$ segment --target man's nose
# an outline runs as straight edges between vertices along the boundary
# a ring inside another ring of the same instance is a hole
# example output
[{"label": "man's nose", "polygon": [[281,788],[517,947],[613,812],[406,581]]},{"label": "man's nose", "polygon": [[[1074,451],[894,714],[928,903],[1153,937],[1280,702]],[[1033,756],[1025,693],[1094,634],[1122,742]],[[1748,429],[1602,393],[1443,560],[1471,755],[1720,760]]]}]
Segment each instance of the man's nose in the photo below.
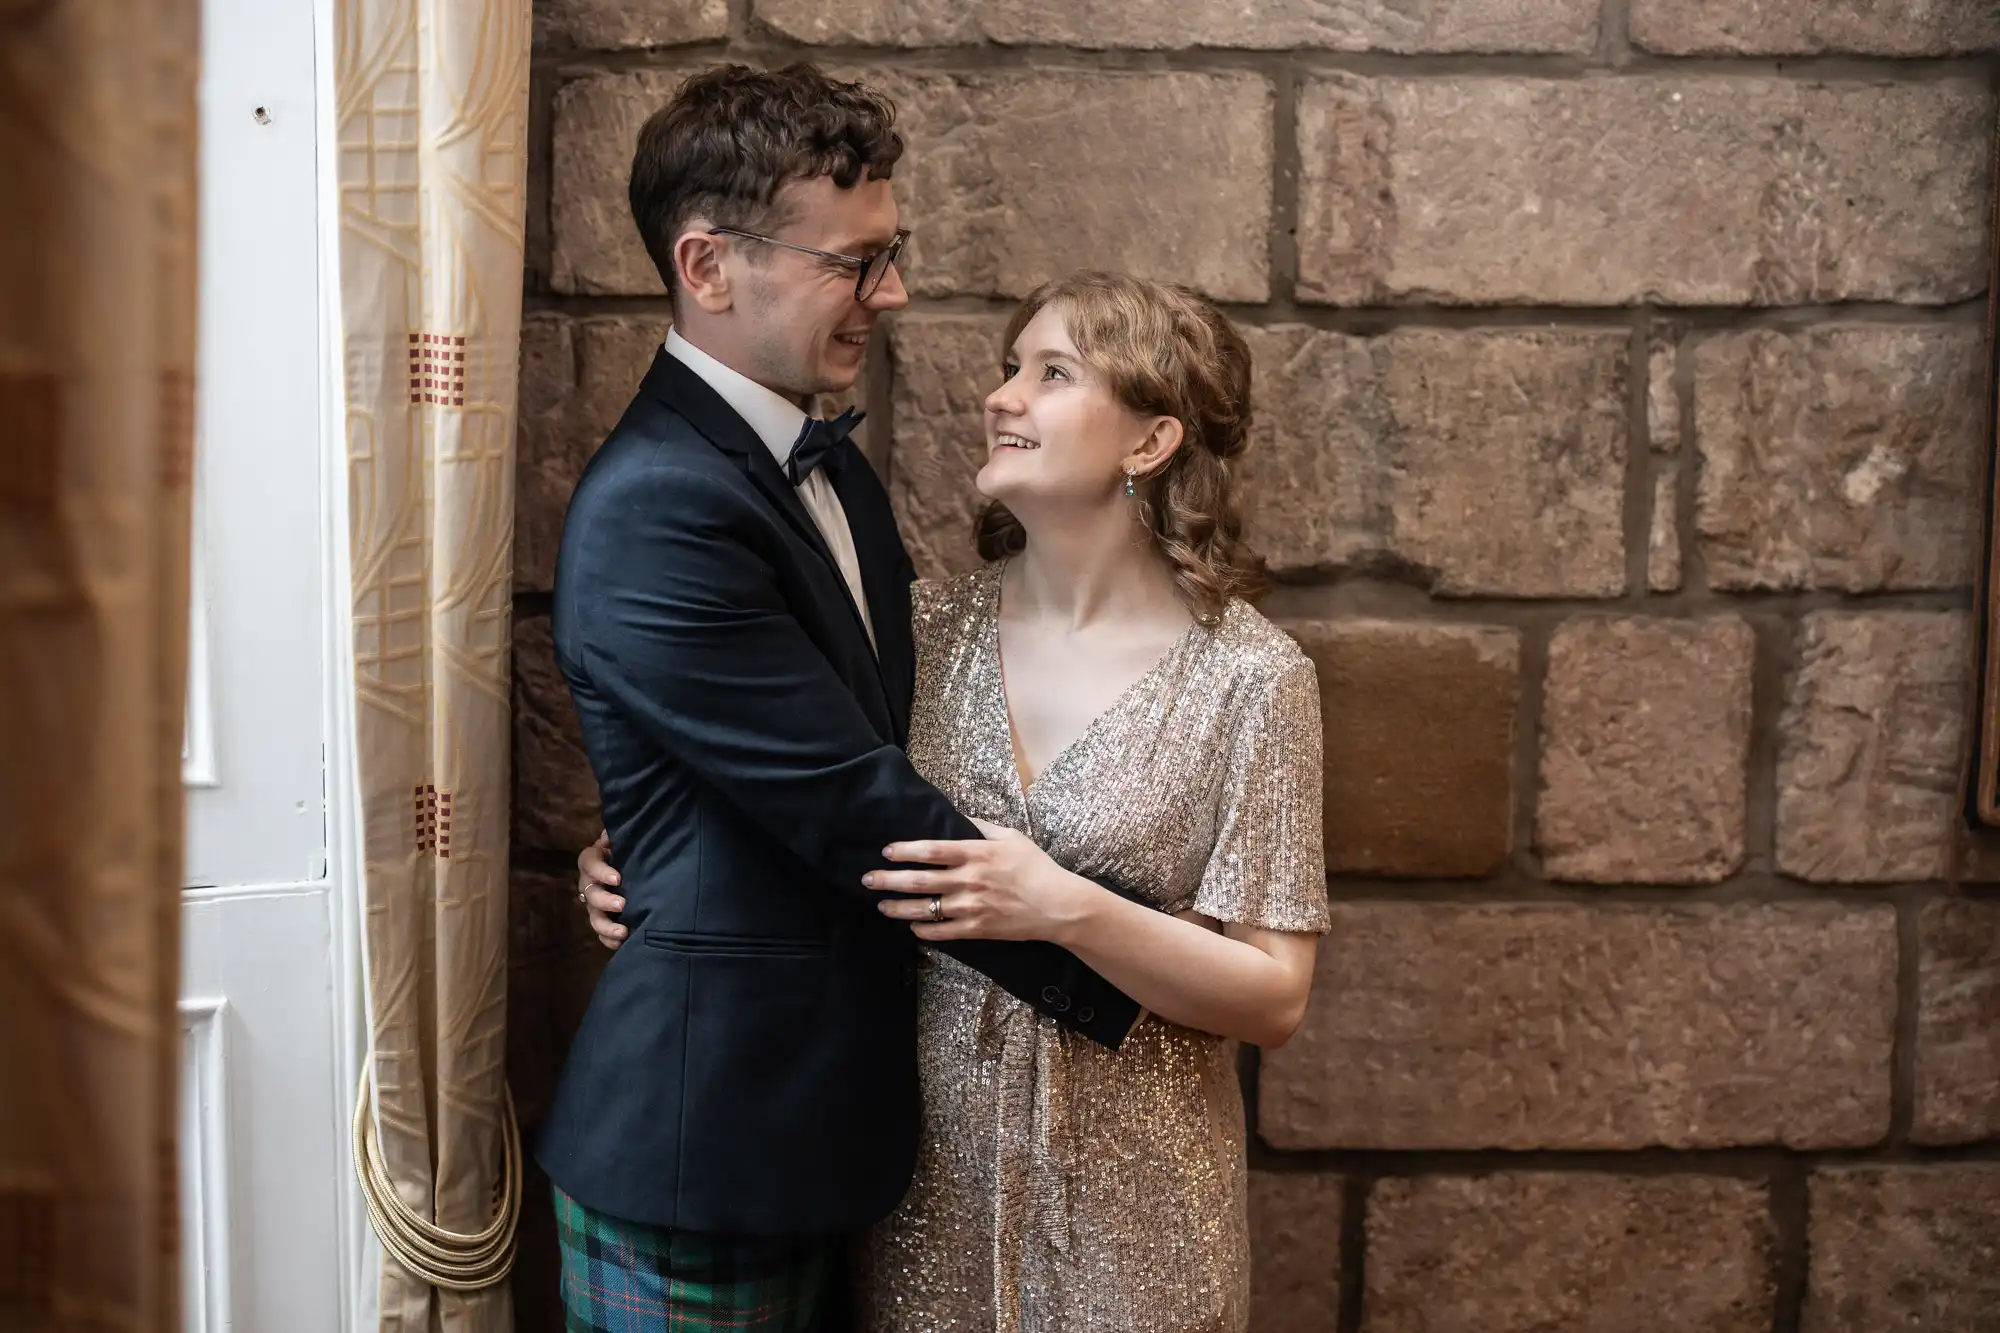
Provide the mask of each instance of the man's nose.
[{"label": "man's nose", "polygon": [[866,308],[876,311],[898,310],[908,306],[909,296],[897,265],[891,264],[874,293],[863,303]]}]

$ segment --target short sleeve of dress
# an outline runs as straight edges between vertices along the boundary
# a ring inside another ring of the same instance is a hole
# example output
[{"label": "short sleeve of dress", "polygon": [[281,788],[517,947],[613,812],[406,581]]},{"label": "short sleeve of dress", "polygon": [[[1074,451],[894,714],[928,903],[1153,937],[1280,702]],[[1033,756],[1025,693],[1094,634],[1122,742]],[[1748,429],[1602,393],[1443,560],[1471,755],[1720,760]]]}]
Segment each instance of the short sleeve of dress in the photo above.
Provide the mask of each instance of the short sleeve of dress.
[{"label": "short sleeve of dress", "polygon": [[910,584],[912,618],[923,618],[935,612],[948,589],[944,581],[919,577]]},{"label": "short sleeve of dress", "polygon": [[1235,718],[1214,848],[1196,895],[1194,910],[1212,919],[1279,931],[1323,933],[1329,925],[1322,833],[1322,738],[1317,680],[1311,661],[1300,656],[1287,664],[1261,688],[1246,691]]},{"label": "short sleeve of dress", "polygon": [[950,581],[919,578],[911,584],[911,623],[918,696],[922,697],[931,684],[936,673],[944,630],[950,620]]}]

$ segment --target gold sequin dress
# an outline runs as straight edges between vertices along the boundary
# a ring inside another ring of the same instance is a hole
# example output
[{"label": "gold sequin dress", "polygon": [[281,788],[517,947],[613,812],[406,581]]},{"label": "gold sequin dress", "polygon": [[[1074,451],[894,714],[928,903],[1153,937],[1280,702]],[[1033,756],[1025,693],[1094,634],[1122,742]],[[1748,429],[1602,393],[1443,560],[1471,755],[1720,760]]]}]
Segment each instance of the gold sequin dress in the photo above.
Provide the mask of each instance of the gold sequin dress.
[{"label": "gold sequin dress", "polygon": [[[925,1136],[911,1189],[900,1209],[869,1236],[860,1289],[861,1327],[871,1333],[1233,1333],[1246,1327],[1249,1266],[1244,1177],[1245,1129],[1232,1042],[1145,1016],[1116,1053],[1069,1034],[953,959],[928,953],[922,978],[920,1040]],[[914,613],[919,672],[909,749],[916,766],[966,814],[1027,832],[1064,867],[1134,889],[1160,908],[1283,931],[1323,932],[1328,922],[1321,837],[1321,739],[1315,671],[1291,640],[1245,603],[1232,603],[1217,628],[1193,627],[1022,791],[1012,752],[998,645],[999,565],[945,582],[917,585]]]}]

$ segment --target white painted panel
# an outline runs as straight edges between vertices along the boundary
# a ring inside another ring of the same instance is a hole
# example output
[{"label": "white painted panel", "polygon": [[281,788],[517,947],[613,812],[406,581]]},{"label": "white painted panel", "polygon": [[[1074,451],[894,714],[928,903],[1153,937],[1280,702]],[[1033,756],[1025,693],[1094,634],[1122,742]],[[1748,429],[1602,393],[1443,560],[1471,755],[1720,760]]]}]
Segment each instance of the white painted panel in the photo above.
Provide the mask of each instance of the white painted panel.
[{"label": "white painted panel", "polygon": [[311,0],[205,0],[202,112],[200,290],[196,495],[199,650],[191,707],[207,709],[187,758],[204,784],[188,790],[187,882],[195,886],[315,880],[326,872],[322,771],[324,667],[319,307],[314,15]]},{"label": "white painted panel", "polygon": [[331,0],[203,0],[200,350],[188,729],[182,768],[188,799],[188,889],[182,894],[184,1318],[190,1333],[348,1333],[358,1285],[358,1210],[344,1147],[359,1009],[351,867],[328,867],[326,757],[332,703],[348,669],[335,643],[348,597],[330,567],[340,468],[338,320],[321,274],[338,205],[332,150]]},{"label": "white painted panel", "polygon": [[200,526],[197,522],[191,560],[191,588],[187,699],[182,760],[184,786],[191,787],[214,787],[219,785],[215,753],[214,724],[214,689],[210,635],[209,581],[206,576],[206,556],[199,538]]},{"label": "white painted panel", "polygon": [[211,1253],[226,1256],[226,1326],[251,1333],[338,1333],[343,1299],[341,1288],[342,1109],[351,1101],[336,1082],[328,886],[318,883],[250,889],[189,892],[183,899],[183,996],[223,998],[214,1064],[223,1074],[207,1086],[219,1100],[198,1115],[184,1100],[182,1134],[211,1152],[213,1125],[226,1125],[226,1152],[198,1167],[208,1192],[199,1198],[201,1233]]},{"label": "white painted panel", "polygon": [[179,1139],[184,1333],[224,1333],[233,1326],[229,1235],[233,1212],[230,1197],[227,1001],[217,996],[180,1001],[182,1044]]}]

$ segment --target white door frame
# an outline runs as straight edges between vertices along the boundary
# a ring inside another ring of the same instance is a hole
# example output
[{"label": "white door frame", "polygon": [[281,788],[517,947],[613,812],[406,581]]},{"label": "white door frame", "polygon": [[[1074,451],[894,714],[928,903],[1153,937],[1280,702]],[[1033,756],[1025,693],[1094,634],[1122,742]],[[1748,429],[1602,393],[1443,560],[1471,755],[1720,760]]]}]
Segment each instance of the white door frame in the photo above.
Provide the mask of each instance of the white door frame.
[{"label": "white door frame", "polygon": [[[354,669],[348,474],[345,422],[345,371],[339,253],[341,206],[335,23],[338,0],[312,0],[315,28],[315,106],[318,114],[321,356],[321,440],[326,628],[325,704],[327,851],[331,929],[336,1083],[342,1094],[340,1126],[349,1126],[360,1077],[371,1046],[365,941],[365,849],[362,834]],[[350,1134],[342,1133],[337,1157],[342,1169],[340,1200],[341,1327],[348,1333],[373,1333],[379,1324],[379,1288],[382,1254],[359,1187]]]},{"label": "white door frame", "polygon": [[[276,514],[316,515],[318,572],[285,596],[318,595],[319,686],[267,695],[263,711],[279,726],[318,699],[319,792],[297,752],[313,743],[289,728],[281,751],[244,750],[243,700],[212,692],[210,668],[226,677],[232,665],[211,655],[207,580],[195,584],[189,729],[183,772],[192,800],[222,801],[202,816],[211,854],[191,858],[181,910],[197,931],[186,938],[179,1031],[187,1074],[181,1093],[188,1303],[193,1330],[257,1333],[283,1301],[268,1289],[289,1279],[258,1271],[258,1252],[311,1279],[299,1311],[314,1328],[373,1333],[378,1322],[380,1255],[354,1175],[348,1127],[368,1038],[359,783],[357,776],[339,263],[340,200],[335,45],[338,0],[270,0],[251,26],[239,5],[209,0],[203,58],[220,72],[206,111],[226,119],[203,129],[203,151],[230,155],[242,176],[245,162],[281,164],[270,185],[291,195],[251,197],[233,180],[208,207],[247,210],[218,224],[204,244],[254,248],[265,237],[290,237],[284,290],[300,291],[301,227],[310,217],[314,311],[289,324],[284,337],[299,346],[309,326],[315,363],[285,394],[312,394],[317,464],[296,455],[272,472]],[[255,467],[256,403],[217,405],[216,483],[203,490],[226,506],[244,504],[245,467]],[[315,957],[314,977],[292,1011],[299,1060],[272,1073],[271,1011],[260,998],[283,983],[286,961]],[[260,574],[218,564],[243,560],[242,535],[270,528],[271,516],[239,508],[233,549],[208,552],[216,587],[231,590],[217,606],[238,617],[262,596]],[[208,326],[203,378],[226,387],[247,314]],[[283,836],[273,844],[264,836],[279,828],[271,801],[256,799],[258,754],[283,754]],[[271,1178],[273,1156],[310,1144],[312,1191],[283,1204],[289,1181]],[[286,1210],[315,1227],[309,1245],[268,1248],[260,1226]],[[255,138],[248,102],[268,99],[284,141]],[[263,79],[257,65],[266,17],[282,58]],[[272,445],[303,444],[299,414],[272,425]],[[301,138],[311,143],[310,210],[302,198]],[[306,90],[299,47],[309,23],[311,90]],[[238,857],[227,844],[238,824],[249,842]],[[314,813],[308,795],[320,797],[324,829],[310,829]],[[287,1069],[311,1070],[310,1081],[285,1085]],[[323,1018],[307,1019],[324,985]],[[254,276],[263,256],[250,254],[243,265]],[[315,1101],[329,1081],[332,1107]]]}]

